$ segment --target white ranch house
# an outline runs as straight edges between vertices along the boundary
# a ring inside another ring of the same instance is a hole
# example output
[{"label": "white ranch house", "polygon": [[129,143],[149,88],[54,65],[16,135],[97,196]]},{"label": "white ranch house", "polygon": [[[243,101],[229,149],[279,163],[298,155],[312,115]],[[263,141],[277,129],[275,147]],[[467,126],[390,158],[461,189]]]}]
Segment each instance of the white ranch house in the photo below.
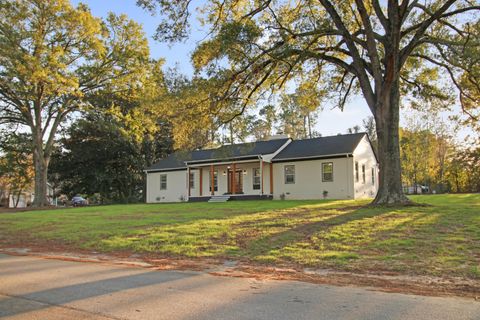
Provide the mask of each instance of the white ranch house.
[{"label": "white ranch house", "polygon": [[145,170],[147,176],[146,203],[189,201],[211,201],[224,198],[232,200],[243,199],[318,199],[326,198],[335,199],[354,199],[375,197],[378,187],[378,163],[367,133],[358,133],[309,139],[295,140],[284,137],[273,137],[269,140],[222,146],[216,149],[200,150],[189,152],[176,152],[161,160]]}]

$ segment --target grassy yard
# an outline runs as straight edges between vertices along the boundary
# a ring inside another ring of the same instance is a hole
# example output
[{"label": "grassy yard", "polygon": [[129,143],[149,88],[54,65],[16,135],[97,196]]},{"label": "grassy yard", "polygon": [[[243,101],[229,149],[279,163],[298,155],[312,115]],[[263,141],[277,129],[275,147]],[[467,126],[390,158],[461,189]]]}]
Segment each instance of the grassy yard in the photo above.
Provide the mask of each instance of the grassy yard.
[{"label": "grassy yard", "polygon": [[462,276],[473,279],[480,279],[480,194],[438,195],[412,197],[415,201],[427,204],[431,206],[398,208],[379,208],[361,207],[369,201],[245,201],[222,203],[200,203],[120,205],[71,209],[0,214],[0,246],[4,247],[29,244],[66,247],[72,250],[78,249],[102,252],[129,252],[153,254],[161,256],[197,258],[206,257],[245,260],[266,264],[285,265],[367,271],[379,270],[413,274]]}]

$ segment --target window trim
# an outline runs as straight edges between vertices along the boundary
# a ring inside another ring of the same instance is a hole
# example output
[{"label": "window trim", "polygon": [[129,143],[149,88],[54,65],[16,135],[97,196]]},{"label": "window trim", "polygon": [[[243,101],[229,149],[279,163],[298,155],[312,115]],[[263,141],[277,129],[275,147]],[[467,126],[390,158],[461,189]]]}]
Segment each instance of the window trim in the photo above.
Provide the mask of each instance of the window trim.
[{"label": "window trim", "polygon": [[[260,168],[258,167],[254,168],[252,168],[252,186],[253,190],[260,190],[261,188],[261,175]],[[258,184],[255,183],[255,179],[258,178]],[[256,171],[258,172],[258,175],[255,175]]]},{"label": "window trim", "polygon": [[355,161],[355,165],[353,166],[355,166],[354,171],[355,169],[355,182],[359,182],[359,165],[358,161]]},{"label": "window trim", "polygon": [[189,188],[191,189],[195,189],[195,177],[194,172],[190,172],[189,175]]},{"label": "window trim", "polygon": [[364,163],[362,166],[362,183],[365,184],[366,182],[366,166]]},{"label": "window trim", "polygon": [[[334,181],[334,177],[333,173],[334,169],[333,169],[334,167],[333,162],[322,162],[322,182],[332,182]],[[325,172],[324,167],[327,165],[331,165],[331,178],[330,180],[326,180],[325,177]]]},{"label": "window trim", "polygon": [[[295,165],[284,165],[284,184],[295,184],[296,180],[295,167]],[[287,174],[287,167],[289,167],[293,168],[293,173]],[[287,180],[287,176],[293,176],[293,181],[289,182]]]},{"label": "window trim", "polygon": [[[168,178],[167,174],[160,174],[160,190],[167,190],[168,185],[167,180],[168,182]],[[163,184],[162,182],[162,178],[165,178],[165,182],[164,183],[165,187],[163,189],[162,184]]]}]

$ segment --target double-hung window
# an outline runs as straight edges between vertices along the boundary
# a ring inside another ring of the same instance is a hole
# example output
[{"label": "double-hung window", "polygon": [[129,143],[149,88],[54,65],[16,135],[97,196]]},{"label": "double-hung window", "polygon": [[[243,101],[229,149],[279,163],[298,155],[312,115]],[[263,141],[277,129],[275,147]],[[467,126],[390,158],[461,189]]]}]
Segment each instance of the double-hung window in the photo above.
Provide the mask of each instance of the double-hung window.
[{"label": "double-hung window", "polygon": [[167,174],[161,174],[160,177],[160,190],[166,190],[167,188]]},{"label": "double-hung window", "polygon": [[357,160],[355,163],[355,181],[358,182],[359,182],[359,165]]},{"label": "double-hung window", "polygon": [[364,185],[366,182],[366,166],[364,165],[362,165],[362,181]]},{"label": "double-hung window", "polygon": [[285,165],[284,168],[284,180],[285,184],[294,184],[295,182],[295,166],[293,165]]},{"label": "double-hung window", "polygon": [[261,184],[260,180],[261,180],[260,172],[260,168],[253,168],[253,189],[255,190],[259,190],[261,188]]},{"label": "double-hung window", "polygon": [[189,185],[190,189],[194,189],[195,182],[194,179],[194,173],[191,172],[189,175]]},{"label": "double-hung window", "polygon": [[333,162],[324,162],[326,163],[322,163],[322,181],[325,182],[332,182],[333,180]]}]

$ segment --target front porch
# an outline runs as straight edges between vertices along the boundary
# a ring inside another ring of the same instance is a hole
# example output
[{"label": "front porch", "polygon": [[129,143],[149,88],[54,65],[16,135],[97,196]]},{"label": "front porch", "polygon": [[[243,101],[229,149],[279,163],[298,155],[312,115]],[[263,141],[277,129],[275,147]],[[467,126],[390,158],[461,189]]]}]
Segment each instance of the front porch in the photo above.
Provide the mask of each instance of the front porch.
[{"label": "front porch", "polygon": [[213,196],[228,195],[234,200],[271,199],[273,194],[273,168],[271,162],[267,162],[261,159],[254,161],[251,160],[226,162],[226,161],[214,163],[190,164],[187,165],[187,189],[188,201],[207,201]]}]

